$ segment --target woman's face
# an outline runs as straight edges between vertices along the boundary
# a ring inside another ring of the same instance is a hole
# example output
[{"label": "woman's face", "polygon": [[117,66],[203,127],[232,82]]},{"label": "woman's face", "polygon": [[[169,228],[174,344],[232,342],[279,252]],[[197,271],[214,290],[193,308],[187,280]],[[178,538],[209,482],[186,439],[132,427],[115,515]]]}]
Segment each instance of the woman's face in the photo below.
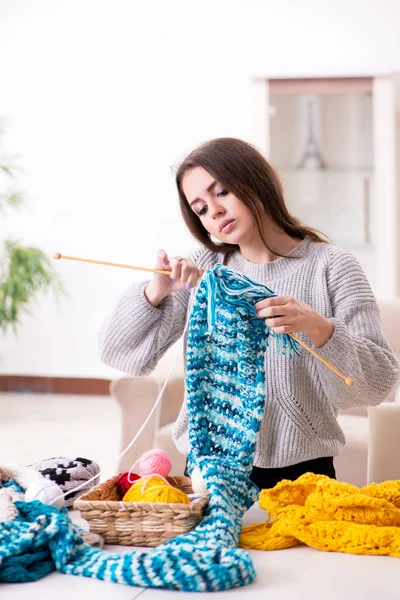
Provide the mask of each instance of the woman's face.
[{"label": "woman's face", "polygon": [[187,171],[182,180],[182,190],[192,211],[196,214],[205,228],[212,236],[225,243],[241,245],[250,241],[258,232],[252,213],[239,199],[227,190],[211,175],[204,168],[199,166]]}]

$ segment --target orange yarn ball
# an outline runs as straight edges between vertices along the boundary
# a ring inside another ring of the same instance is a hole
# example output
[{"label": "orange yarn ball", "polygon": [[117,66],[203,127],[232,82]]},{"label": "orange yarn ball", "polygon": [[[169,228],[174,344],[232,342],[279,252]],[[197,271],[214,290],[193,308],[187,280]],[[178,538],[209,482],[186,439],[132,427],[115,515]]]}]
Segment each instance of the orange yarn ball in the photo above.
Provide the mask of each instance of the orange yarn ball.
[{"label": "orange yarn ball", "polygon": [[159,477],[154,476],[149,478],[143,478],[135,481],[123,498],[123,502],[153,502],[172,503],[189,504],[191,501],[189,497],[183,492],[171,486]]}]

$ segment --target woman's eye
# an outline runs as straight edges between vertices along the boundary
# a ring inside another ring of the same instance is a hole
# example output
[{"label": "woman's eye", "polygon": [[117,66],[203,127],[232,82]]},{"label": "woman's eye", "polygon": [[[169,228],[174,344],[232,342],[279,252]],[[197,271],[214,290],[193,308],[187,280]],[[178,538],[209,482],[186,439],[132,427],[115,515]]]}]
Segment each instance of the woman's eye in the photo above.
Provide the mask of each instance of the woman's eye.
[{"label": "woman's eye", "polygon": [[223,189],[217,193],[217,197],[224,196],[226,196],[228,194],[228,190],[224,189]]},{"label": "woman's eye", "polygon": [[203,207],[199,210],[197,214],[199,215],[197,216],[201,216],[205,214],[206,214],[207,210],[207,207],[205,206]]}]

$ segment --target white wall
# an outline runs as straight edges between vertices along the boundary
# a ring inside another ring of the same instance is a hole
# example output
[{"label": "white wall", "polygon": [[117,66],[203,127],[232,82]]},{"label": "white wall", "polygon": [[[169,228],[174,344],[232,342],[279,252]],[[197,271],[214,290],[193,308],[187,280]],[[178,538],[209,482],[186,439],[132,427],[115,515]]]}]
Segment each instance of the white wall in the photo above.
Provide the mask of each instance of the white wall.
[{"label": "white wall", "polygon": [[[400,47],[398,34],[400,3],[396,0],[384,0],[367,4],[360,0],[304,0],[296,3],[289,0],[205,0],[201,3],[177,0],[145,2],[126,0],[57,0],[5,0],[1,3],[0,40],[0,113],[9,125],[6,141],[9,151],[19,154],[26,173],[23,183],[29,197],[28,210],[1,220],[0,238],[11,237],[38,245],[51,255],[55,251],[67,254],[151,266],[156,249],[163,246],[170,254],[187,252],[193,244],[180,219],[170,168],[193,146],[208,138],[226,135],[251,139],[251,98],[249,76],[256,74],[279,76],[365,74],[400,71]],[[125,270],[61,261],[54,265],[64,284],[66,295],[57,302],[50,294],[31,307],[31,316],[25,316],[17,338],[12,333],[0,340],[0,373],[76,376],[114,376],[116,372],[99,363],[96,340],[101,321],[130,282],[141,279],[141,275]]]}]

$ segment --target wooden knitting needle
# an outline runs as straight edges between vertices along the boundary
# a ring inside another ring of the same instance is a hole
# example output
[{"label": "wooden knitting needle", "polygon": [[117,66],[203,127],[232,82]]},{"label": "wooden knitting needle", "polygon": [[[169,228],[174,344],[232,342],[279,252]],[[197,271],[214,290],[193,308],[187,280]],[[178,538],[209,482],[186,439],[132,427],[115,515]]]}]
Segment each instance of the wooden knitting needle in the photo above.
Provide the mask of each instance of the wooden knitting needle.
[{"label": "wooden knitting needle", "polygon": [[[61,254],[57,252],[53,253],[53,259],[65,259],[96,264],[126,268],[136,270],[156,273],[160,274],[171,275],[171,271],[136,266],[118,263],[109,262],[70,256]],[[294,335],[289,333],[289,334],[295,341],[319,360],[332,371],[340,377],[349,386],[353,385],[354,381],[349,377],[346,376],[328,361],[321,356],[313,349]]]},{"label": "wooden knitting needle", "polygon": [[341,378],[342,378],[346,385],[351,386],[353,385],[354,381],[353,379],[345,375],[332,364],[321,356],[316,351],[301,340],[296,336],[290,333],[288,335],[293,338],[296,342],[309,352],[324,364],[331,370]]},{"label": "wooden knitting needle", "polygon": [[56,252],[52,255],[54,259],[65,259],[84,262],[103,265],[110,266],[125,268],[135,270],[151,272],[160,274],[171,275],[171,271],[155,269],[156,268],[149,268],[130,265],[125,264],[102,261],[71,256],[65,255]]}]

